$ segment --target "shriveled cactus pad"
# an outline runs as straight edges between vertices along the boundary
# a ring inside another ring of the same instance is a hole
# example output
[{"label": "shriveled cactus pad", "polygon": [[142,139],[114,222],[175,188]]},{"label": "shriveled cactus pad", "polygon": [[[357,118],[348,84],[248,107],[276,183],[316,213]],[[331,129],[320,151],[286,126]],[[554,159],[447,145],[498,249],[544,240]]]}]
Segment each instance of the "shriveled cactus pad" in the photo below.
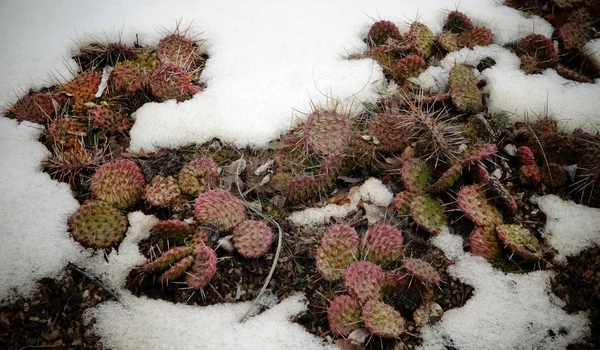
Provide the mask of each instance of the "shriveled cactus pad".
[{"label": "shriveled cactus pad", "polygon": [[168,207],[181,197],[181,191],[175,179],[171,176],[166,177],[160,176],[155,176],[152,180],[150,184],[145,187],[145,199],[152,205],[158,207]]},{"label": "shriveled cactus pad", "polygon": [[418,196],[411,202],[410,211],[413,219],[418,226],[433,235],[439,234],[443,228],[448,225],[447,217],[445,213],[442,204],[438,201],[426,195]]},{"label": "shriveled cactus pad", "polygon": [[245,207],[242,202],[226,191],[222,190],[212,190],[199,195],[195,202],[194,217],[200,222],[216,225],[220,230],[227,231],[231,229],[246,219]]},{"label": "shriveled cactus pad", "polygon": [[542,258],[542,250],[538,240],[529,230],[518,225],[511,225],[506,224],[495,227],[499,237],[502,241],[505,244],[516,254],[524,259],[537,261]]},{"label": "shriveled cactus pad", "polygon": [[441,281],[441,277],[437,270],[433,267],[426,261],[421,259],[413,258],[404,258],[402,261],[402,265],[406,270],[409,275],[415,278],[420,281],[424,284],[428,286],[434,285],[438,285]]},{"label": "shriveled cactus pad", "polygon": [[344,284],[350,295],[356,298],[359,302],[364,303],[373,299],[377,300],[381,298],[381,292],[383,284],[385,280],[385,275],[383,271],[379,266],[367,261],[360,261],[351,265],[346,271],[344,275]]},{"label": "shriveled cactus pad", "polygon": [[400,258],[402,254],[403,244],[403,236],[401,231],[394,226],[390,225],[378,225],[368,230],[363,237],[363,242],[362,246],[363,250],[363,254],[367,260],[379,265],[385,264],[391,262]]},{"label": "shriveled cactus pad", "polygon": [[344,274],[346,270],[359,256],[359,238],[357,233],[352,227],[345,225],[336,225],[329,229],[322,238],[316,253],[316,266],[318,271],[325,280],[333,281],[341,278]]},{"label": "shriveled cactus pad", "polygon": [[85,247],[98,248],[106,248],[121,241],[127,229],[127,217],[117,209],[105,202],[101,201],[88,201],[80,207],[72,216],[70,224],[72,237]]},{"label": "shriveled cactus pad", "polygon": [[457,203],[467,218],[469,218],[475,225],[485,227],[493,227],[503,223],[503,217],[499,210],[494,205],[490,204],[478,185],[471,185],[462,187],[457,196]]},{"label": "shriveled cactus pad", "polygon": [[372,300],[364,305],[362,313],[362,319],[371,333],[386,338],[396,338],[405,332],[405,321],[398,311],[397,311],[391,306],[380,301]]},{"label": "shriveled cactus pad", "polygon": [[190,195],[196,195],[214,186],[218,178],[218,166],[213,159],[206,157],[202,157],[191,161],[185,164],[181,170],[178,177],[179,185],[183,193]]},{"label": "shriveled cactus pad", "polygon": [[342,336],[347,336],[354,330],[359,328],[362,324],[361,313],[361,307],[357,300],[347,295],[341,295],[343,296],[338,296],[333,300],[328,308],[327,313],[330,328],[333,333]]},{"label": "shriveled cactus pad", "polygon": [[190,268],[187,278],[187,283],[190,288],[194,290],[199,290],[208,284],[216,272],[217,257],[215,251],[209,247],[205,246],[203,247],[195,247],[193,256],[194,261]]},{"label": "shriveled cactus pad", "polygon": [[143,265],[140,269],[143,273],[154,273],[159,271],[163,271],[169,268],[173,264],[177,263],[182,259],[186,257],[191,255],[194,251],[193,247],[185,246],[179,246],[171,249],[165,252],[158,258]]},{"label": "shriveled cactus pad", "polygon": [[323,154],[342,153],[350,146],[350,141],[352,136],[352,132],[348,120],[348,116],[340,114],[334,111],[319,111],[317,110],[309,116],[304,126],[304,135],[308,145],[314,152]]},{"label": "shriveled cactus pad", "polygon": [[236,250],[242,255],[247,258],[255,258],[264,255],[268,250],[273,240],[273,233],[270,227],[265,223],[261,221],[247,220],[241,223],[234,228],[232,235],[233,244]]},{"label": "shriveled cactus pad", "polygon": [[127,209],[141,199],[143,193],[145,180],[142,171],[136,163],[130,160],[117,160],[105,164],[100,167],[92,177],[91,182],[91,191],[95,198],[100,199],[120,209]]}]

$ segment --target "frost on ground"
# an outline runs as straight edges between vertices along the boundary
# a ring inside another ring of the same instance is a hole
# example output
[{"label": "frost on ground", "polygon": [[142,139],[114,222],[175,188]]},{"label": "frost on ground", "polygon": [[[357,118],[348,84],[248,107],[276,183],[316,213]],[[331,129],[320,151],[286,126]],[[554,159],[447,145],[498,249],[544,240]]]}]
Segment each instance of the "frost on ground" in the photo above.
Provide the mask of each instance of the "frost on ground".
[{"label": "frost on ground", "polygon": [[445,349],[447,345],[461,350],[498,349],[565,349],[570,344],[579,342],[589,335],[589,322],[583,313],[570,315],[561,309],[564,303],[551,292],[550,279],[554,274],[549,271],[537,271],[524,274],[506,274],[493,268],[485,259],[462,252],[462,237],[450,234],[446,229],[433,240],[434,244],[444,251],[447,257],[456,263],[448,268],[448,274],[475,288],[473,295],[463,307],[449,310],[445,313],[440,322],[432,326],[424,327],[422,331],[423,349]]},{"label": "frost on ground", "polygon": [[96,320],[92,327],[94,331],[101,335],[104,346],[111,349],[218,349],[227,350],[258,349],[265,350],[296,349],[300,350],[313,349],[336,349],[332,346],[325,346],[320,338],[310,334],[301,326],[289,320],[298,314],[307,310],[307,301],[301,294],[293,295],[267,311],[242,323],[237,322],[251,306],[251,302],[202,307],[182,305],[160,300],[152,300],[144,297],[138,298],[126,293],[120,302],[105,302],[90,310],[85,315],[87,320]]},{"label": "frost on ground", "polygon": [[540,208],[546,215],[546,225],[542,236],[558,253],[564,257],[573,256],[578,254],[584,250],[600,244],[600,209],[592,208],[569,201],[565,201],[554,195],[547,195],[538,197],[532,198],[532,202],[538,204]]},{"label": "frost on ground", "polygon": [[0,246],[0,299],[2,303],[9,302],[19,296],[31,296],[35,290],[35,281],[44,277],[56,277],[69,260],[75,259],[81,256],[81,246],[69,238],[67,231],[67,220],[78,207],[78,203],[72,196],[68,185],[51,180],[48,174],[40,172],[41,162],[50,152],[37,140],[41,132],[39,125],[26,122],[19,125],[16,121],[0,117],[0,214],[0,234],[2,242]]},{"label": "frost on ground", "polygon": [[[596,97],[600,95],[600,80],[593,84],[575,82],[559,76],[554,69],[546,69],[542,74],[526,75],[520,68],[520,60],[515,54],[504,48],[497,45],[491,45],[486,47],[465,48],[448,54],[440,63],[440,67],[430,67],[415,80],[423,89],[437,93],[441,93],[445,89],[450,69],[456,64],[466,64],[475,67],[482,60],[489,57],[495,60],[497,65],[483,71],[479,77],[487,82],[482,92],[489,94],[489,113],[496,113],[506,112],[515,121],[535,120],[539,116],[547,115],[558,120],[565,130],[573,130],[577,128],[594,133],[600,128],[600,100]],[[478,74],[477,70],[473,71]]]},{"label": "frost on ground", "polygon": [[356,209],[360,201],[368,201],[377,206],[386,207],[392,203],[393,199],[393,193],[383,185],[381,181],[374,178],[369,178],[362,186],[352,188],[348,196],[350,203],[341,205],[335,204],[329,204],[321,208],[310,208],[293,213],[287,218],[293,223],[297,225],[306,226],[323,225],[329,222],[330,218],[342,218],[352,211]]}]

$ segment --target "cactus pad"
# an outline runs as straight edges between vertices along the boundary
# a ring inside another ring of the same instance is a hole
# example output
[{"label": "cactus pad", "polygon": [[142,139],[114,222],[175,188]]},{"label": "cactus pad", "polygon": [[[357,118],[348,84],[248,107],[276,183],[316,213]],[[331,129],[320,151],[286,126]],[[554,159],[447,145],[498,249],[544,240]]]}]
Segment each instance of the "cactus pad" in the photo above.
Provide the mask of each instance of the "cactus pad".
[{"label": "cactus pad", "polygon": [[146,186],[145,191],[145,199],[152,205],[158,207],[167,207],[174,203],[177,200],[181,198],[181,191],[176,180],[172,177],[155,176],[152,180],[151,183]]},{"label": "cactus pad", "polygon": [[73,238],[85,247],[97,248],[106,248],[121,241],[127,229],[127,218],[118,210],[107,203],[100,201],[88,201],[78,208],[71,218],[70,221],[71,234]]},{"label": "cactus pad", "polygon": [[189,268],[193,264],[194,260],[193,256],[186,256],[178,262],[174,264],[169,268],[159,277],[159,281],[163,284],[176,279],[183,275]]},{"label": "cactus pad", "polygon": [[433,173],[428,164],[418,158],[412,158],[404,161],[401,171],[402,180],[407,191],[419,194],[426,192],[429,188],[433,181]]},{"label": "cactus pad", "polygon": [[[491,30],[487,28],[483,27],[477,27],[468,31],[470,38],[468,45],[469,48],[472,48],[476,46],[487,46],[492,44],[493,40],[493,34]],[[461,35],[467,34],[464,31]],[[460,42],[460,37],[459,40]]]},{"label": "cactus pad", "polygon": [[495,262],[501,257],[502,249],[494,228],[492,227],[477,227],[472,233],[470,237],[470,248],[471,254],[483,257],[490,262]]},{"label": "cactus pad", "polygon": [[213,224],[223,231],[228,231],[246,219],[245,207],[242,202],[228,192],[221,190],[213,190],[199,194],[195,202],[194,216],[199,222]]},{"label": "cactus pad", "polygon": [[474,110],[480,107],[482,103],[482,95],[477,85],[477,79],[471,69],[463,65],[458,64],[451,69],[449,77],[450,93],[453,102],[459,112],[466,112]]},{"label": "cactus pad", "polygon": [[382,287],[385,280],[385,275],[381,267],[373,263],[366,261],[359,261],[349,266],[344,275],[344,284],[348,292],[348,294],[356,298],[361,304],[373,299],[377,300],[381,298]]},{"label": "cactus pad", "polygon": [[88,73],[76,77],[70,82],[64,86],[64,91],[72,97],[73,101],[73,108],[76,114],[84,111],[86,102],[93,101],[98,90],[98,88],[101,82],[101,76],[96,73]]},{"label": "cactus pad", "polygon": [[106,131],[119,132],[124,132],[128,131],[131,127],[131,123],[127,115],[120,111],[113,110],[105,106],[97,106],[91,111],[91,115],[94,125]]},{"label": "cactus pad", "polygon": [[394,23],[385,20],[381,20],[374,23],[371,27],[367,35],[367,39],[374,45],[376,46],[385,44],[388,39],[390,38],[398,40],[402,37],[397,27]]},{"label": "cactus pad", "polygon": [[152,261],[148,262],[140,267],[140,271],[144,273],[153,273],[166,270],[172,265],[177,263],[182,259],[193,254],[194,250],[192,247],[184,246],[179,246],[170,249],[165,252],[158,258]]},{"label": "cactus pad", "polygon": [[199,290],[208,284],[214,275],[216,271],[217,256],[212,248],[205,246],[194,248],[193,256],[194,260],[190,268],[187,277],[187,285],[193,290]]},{"label": "cactus pad", "polygon": [[347,268],[358,258],[359,252],[359,238],[357,233],[352,227],[345,225],[335,225],[328,230],[322,238],[316,253],[316,266],[318,271],[325,280],[331,281],[340,279],[344,274]]},{"label": "cactus pad", "polygon": [[397,115],[393,113],[382,113],[373,117],[369,123],[368,130],[369,135],[377,139],[379,143],[378,148],[386,152],[395,152],[402,151],[408,144],[400,132],[396,128],[398,120]]},{"label": "cactus pad", "polygon": [[361,306],[355,299],[347,295],[342,295],[333,299],[327,310],[327,314],[330,328],[333,333],[342,336],[347,336],[354,330],[360,327],[362,322],[361,315]]},{"label": "cactus pad", "polygon": [[534,156],[532,151],[529,147],[525,146],[522,146],[517,149],[517,156],[521,165],[534,165],[535,163]]},{"label": "cactus pad", "polygon": [[316,177],[309,175],[298,175],[291,178],[287,184],[285,192],[286,197],[291,201],[298,201],[305,200],[318,193],[319,191],[319,182]]},{"label": "cactus pad", "polygon": [[493,227],[503,223],[503,217],[499,210],[494,205],[490,204],[478,185],[471,185],[462,187],[457,196],[457,202],[464,215],[472,221],[476,226],[489,227]]},{"label": "cactus pad", "polygon": [[180,102],[186,100],[190,95],[189,84],[190,86],[190,78],[187,72],[181,67],[171,64],[163,64],[156,69],[151,75],[150,82],[152,95],[162,102],[167,100],[174,99]]},{"label": "cactus pad", "polygon": [[410,287],[411,277],[410,275],[404,272],[400,271],[396,271],[392,272],[385,272],[385,288],[391,288],[395,291],[402,291],[406,290]]},{"label": "cactus pad", "polygon": [[416,55],[408,55],[397,62],[397,63],[393,69],[393,76],[397,79],[399,78],[404,80],[413,77],[417,77],[428,68],[427,64],[424,59],[420,56]]},{"label": "cactus pad", "polygon": [[391,306],[379,301],[371,300],[364,305],[362,312],[362,319],[365,324],[371,333],[378,336],[386,338],[396,338],[405,332],[405,321],[398,311],[397,311]]},{"label": "cactus pad", "polygon": [[21,98],[9,109],[15,116],[18,121],[27,121],[41,124],[45,124],[54,118],[56,112],[55,110],[53,101],[59,101],[58,96],[50,93],[36,92],[30,92],[30,93]]},{"label": "cactus pad", "polygon": [[539,186],[542,180],[542,173],[540,168],[535,164],[529,165],[524,165],[520,168],[519,173],[519,179],[522,184],[527,185]]},{"label": "cactus pad", "polygon": [[352,135],[352,131],[348,122],[348,117],[333,111],[321,111],[317,110],[310,114],[304,125],[303,134],[310,149],[317,153],[324,154],[329,154],[334,153],[341,154],[349,147]]},{"label": "cactus pad", "polygon": [[441,31],[443,32],[438,33],[436,37],[436,41],[439,46],[443,49],[448,52],[458,51],[461,48],[458,44],[458,35],[445,31]]},{"label": "cactus pad", "polygon": [[536,237],[532,235],[529,230],[518,225],[508,225],[506,224],[497,226],[496,229],[498,236],[507,247],[517,255],[527,260],[531,260],[536,261],[542,259],[542,249]]},{"label": "cactus pad", "polygon": [[461,12],[457,11],[452,11],[448,14],[446,22],[443,28],[445,30],[447,30],[452,33],[459,34],[465,30],[472,29],[473,25],[471,21],[468,16]]},{"label": "cactus pad", "polygon": [[477,144],[469,147],[468,151],[465,157],[461,161],[462,166],[468,166],[474,164],[475,162],[482,161],[489,158],[494,155],[497,151],[497,146],[494,144]]},{"label": "cactus pad", "polygon": [[426,59],[432,54],[435,40],[434,34],[431,31],[427,26],[419,22],[414,22],[410,27],[408,34],[408,38],[411,43],[411,50],[413,53]]},{"label": "cactus pad", "polygon": [[166,64],[173,64],[181,67],[187,70],[192,66],[198,53],[198,47],[195,42],[181,35],[175,34],[171,34],[161,39],[158,44],[156,50],[156,54],[161,63]]},{"label": "cactus pad", "polygon": [[155,224],[150,231],[150,236],[153,237],[165,238],[172,237],[185,237],[190,236],[193,232],[193,228],[187,223],[183,221],[177,220],[164,220],[166,221],[161,221]]},{"label": "cactus pad", "polygon": [[557,52],[551,40],[540,34],[530,34],[519,41],[517,45],[517,52],[523,61],[523,57],[531,57],[535,59],[535,67],[540,70],[555,67],[558,60]]},{"label": "cactus pad", "polygon": [[433,286],[438,285],[441,281],[441,277],[435,268],[434,268],[427,262],[421,259],[413,258],[405,258],[402,260],[402,264],[405,269],[407,274],[415,278],[427,286]]},{"label": "cactus pad", "polygon": [[546,166],[542,166],[542,182],[547,186],[551,188],[557,189],[562,187],[566,185],[567,180],[567,176],[566,171],[562,166],[556,163],[550,163]]},{"label": "cactus pad", "polygon": [[147,88],[150,84],[150,80],[151,72],[149,68],[135,61],[124,61],[116,64],[110,76],[110,85],[111,89],[118,93],[120,92],[127,93],[136,93],[136,92]]},{"label": "cactus pad", "polygon": [[394,261],[400,258],[402,254],[403,244],[403,236],[401,231],[394,226],[390,225],[378,225],[368,230],[363,237],[362,244],[364,255],[366,259],[376,264],[381,265]]},{"label": "cactus pad", "polygon": [[59,118],[53,121],[48,127],[48,137],[53,143],[62,145],[64,149],[65,148],[69,148],[69,144],[72,144],[73,140],[74,139],[85,135],[87,131],[87,126],[77,119],[75,118],[66,117],[62,118]]},{"label": "cactus pad", "polygon": [[421,228],[433,235],[439,234],[444,227],[448,225],[447,217],[444,212],[444,208],[440,202],[426,195],[422,195],[416,197],[411,203],[410,210],[411,216],[417,225]]},{"label": "cactus pad", "polygon": [[141,198],[143,193],[145,180],[142,171],[136,163],[130,160],[119,160],[110,162],[101,166],[91,178],[91,191],[95,198],[103,200],[120,209],[125,209],[130,207],[136,203]]},{"label": "cactus pad", "polygon": [[183,193],[190,195],[197,195],[206,190],[211,188],[216,184],[218,177],[218,166],[212,158],[202,157],[191,161],[185,164],[178,176],[179,185]]},{"label": "cactus pad", "polygon": [[408,191],[404,191],[397,194],[394,198],[394,207],[399,215],[408,215],[410,211],[410,204],[417,195],[413,192]]},{"label": "cactus pad", "polygon": [[265,223],[261,221],[247,220],[239,224],[233,229],[232,238],[233,244],[236,250],[243,256],[247,258],[256,258],[265,254],[268,250],[274,238],[271,228]]},{"label": "cactus pad", "polygon": [[433,193],[438,193],[442,192],[451,187],[456,183],[462,174],[462,170],[463,168],[462,164],[455,164],[448,169],[439,177],[437,181],[430,186],[429,191]]}]

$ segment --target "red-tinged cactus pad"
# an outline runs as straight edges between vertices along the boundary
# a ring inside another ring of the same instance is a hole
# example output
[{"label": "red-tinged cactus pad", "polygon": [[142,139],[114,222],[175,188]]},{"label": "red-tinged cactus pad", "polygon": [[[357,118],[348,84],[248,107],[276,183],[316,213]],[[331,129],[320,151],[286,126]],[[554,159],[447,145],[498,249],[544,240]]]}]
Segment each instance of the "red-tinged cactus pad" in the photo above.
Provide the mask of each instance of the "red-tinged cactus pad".
[{"label": "red-tinged cactus pad", "polygon": [[458,35],[445,31],[441,31],[443,32],[438,33],[436,37],[436,41],[439,46],[443,49],[448,52],[458,51],[461,47],[458,44]]},{"label": "red-tinged cactus pad", "polygon": [[506,211],[505,212],[511,215],[515,215],[518,209],[517,204],[514,198],[508,189],[495,177],[489,177],[485,187],[489,191],[494,203],[498,204],[502,208]]},{"label": "red-tinged cactus pad", "polygon": [[433,235],[436,235],[440,233],[442,229],[448,225],[447,217],[444,212],[444,208],[440,202],[426,195],[422,195],[416,197],[411,203],[410,213],[412,218],[419,228],[423,229]]},{"label": "red-tinged cactus pad", "polygon": [[516,224],[508,225],[506,224],[497,226],[496,229],[498,236],[507,247],[517,255],[527,260],[536,261],[542,259],[542,249],[536,237],[527,229]]},{"label": "red-tinged cactus pad", "polygon": [[459,34],[465,30],[472,29],[473,25],[471,21],[466,14],[458,11],[451,11],[448,15],[446,22],[443,28],[445,30],[447,30],[452,33]]},{"label": "red-tinged cactus pad", "polygon": [[117,93],[129,93],[131,94],[149,87],[150,83],[151,70],[147,67],[135,61],[126,61],[117,63],[110,76],[109,87]]},{"label": "red-tinged cactus pad", "polygon": [[410,287],[411,277],[410,275],[404,272],[400,271],[396,271],[392,272],[385,272],[385,285],[387,288],[391,288],[395,291],[405,291]]},{"label": "red-tinged cactus pad", "polygon": [[285,194],[288,200],[293,201],[298,201],[305,200],[318,193],[319,191],[319,182],[316,177],[309,175],[298,175],[291,178],[287,184],[285,191]]},{"label": "red-tinged cactus pad", "polygon": [[193,256],[187,256],[169,268],[159,277],[159,281],[163,284],[176,279],[183,275],[190,267],[193,264],[194,260]]},{"label": "red-tinged cactus pad", "polygon": [[272,230],[267,224],[262,221],[246,220],[239,224],[233,229],[232,238],[233,244],[236,250],[243,256],[247,258],[256,258],[264,255],[269,249],[274,237]]},{"label": "red-tinged cactus pad", "polygon": [[419,22],[414,22],[410,27],[408,34],[408,38],[411,43],[411,50],[413,53],[426,59],[432,54],[435,40],[434,34],[431,31],[427,26]]},{"label": "red-tinged cactus pad", "polygon": [[552,41],[541,34],[530,34],[518,42],[517,47],[517,52],[521,59],[525,57],[531,57],[535,58],[536,68],[540,70],[555,67],[558,60],[557,52]]},{"label": "red-tinged cactus pad", "polygon": [[572,50],[579,51],[593,38],[590,30],[590,26],[586,23],[574,22],[568,22],[563,25],[558,31],[558,36],[563,47],[567,50]]},{"label": "red-tinged cactus pad", "polygon": [[340,279],[345,274],[346,270],[359,256],[359,238],[357,232],[351,227],[347,225],[335,225],[328,230],[322,238],[316,253],[316,266],[318,271],[325,280],[332,281]]},{"label": "red-tinged cactus pad", "polygon": [[373,117],[369,123],[368,130],[369,135],[375,138],[378,142],[377,147],[381,150],[387,152],[395,152],[402,151],[408,144],[402,133],[397,128],[398,119],[397,114],[391,113],[382,113]]},{"label": "red-tinged cactus pad", "polygon": [[497,151],[497,146],[494,144],[477,144],[469,147],[469,148],[465,156],[461,162],[463,166],[467,166],[471,165],[476,162],[482,161],[489,158],[494,155]]},{"label": "red-tinged cactus pad", "polygon": [[450,93],[453,102],[459,112],[466,112],[478,109],[482,103],[482,95],[477,85],[477,78],[471,70],[471,69],[466,66],[458,64],[451,69],[449,77]]},{"label": "red-tinged cactus pad", "polygon": [[347,295],[342,295],[333,299],[327,310],[327,313],[329,324],[331,331],[337,335],[347,337],[353,330],[360,328],[362,323],[361,314],[362,309],[357,300]]},{"label": "red-tinged cactus pad", "polygon": [[421,259],[413,258],[404,258],[402,261],[402,265],[406,271],[408,275],[412,276],[427,286],[433,286],[438,285],[441,281],[441,277],[437,270],[433,267],[426,261]]},{"label": "red-tinged cactus pad", "polygon": [[398,61],[393,70],[393,76],[397,79],[407,79],[413,77],[417,77],[428,68],[427,64],[423,58],[417,55],[409,55]]},{"label": "red-tinged cactus pad", "polygon": [[566,185],[567,180],[567,176],[566,171],[562,166],[556,163],[550,163],[546,166],[542,166],[542,182],[547,186],[551,188],[557,189],[562,187]]},{"label": "red-tinged cactus pad", "polygon": [[447,170],[439,177],[437,181],[430,186],[429,191],[432,193],[438,193],[442,192],[451,187],[456,183],[462,174],[462,170],[463,168],[462,164],[455,164]]},{"label": "red-tinged cactus pad", "polygon": [[403,242],[403,236],[401,231],[394,226],[390,225],[378,225],[368,230],[363,237],[362,244],[363,254],[366,259],[378,265],[383,265],[394,261],[398,259],[402,256]]},{"label": "red-tinged cactus pad", "polygon": [[529,165],[524,165],[520,168],[519,173],[519,179],[522,184],[526,185],[539,186],[542,180],[542,172],[540,168],[535,164]]},{"label": "red-tinged cactus pad", "polygon": [[116,132],[120,132],[122,133],[128,131],[131,127],[131,123],[128,116],[121,111],[113,110],[105,106],[100,105],[94,108],[91,112],[92,121],[96,127],[103,129],[106,131]]},{"label": "red-tinged cactus pad", "polygon": [[402,37],[398,28],[394,23],[385,20],[381,20],[374,23],[371,27],[367,35],[367,40],[375,46],[382,45],[386,43],[389,38],[398,40],[402,38]]},{"label": "red-tinged cactus pad", "polygon": [[379,301],[371,300],[364,305],[362,312],[362,319],[366,326],[372,334],[386,338],[396,338],[406,331],[405,326],[405,321],[402,317],[399,312],[389,305]]},{"label": "red-tinged cactus pad", "polygon": [[493,263],[500,259],[502,252],[502,248],[499,240],[493,227],[478,227],[471,233],[470,240],[470,248],[471,254],[485,258],[488,261]]},{"label": "red-tinged cactus pad", "polygon": [[203,246],[207,244],[209,237],[209,233],[205,230],[201,228],[198,228],[194,233],[191,240],[191,245],[194,246]]},{"label": "red-tinged cactus pad", "polygon": [[334,181],[342,171],[344,164],[344,155],[338,154],[328,154],[323,160],[319,168],[319,176],[326,181]]},{"label": "red-tinged cactus pad", "polygon": [[165,238],[172,237],[185,237],[190,236],[193,232],[193,228],[187,223],[183,221],[177,220],[164,220],[166,221],[161,221],[155,224],[150,231],[150,236],[155,237]]},{"label": "red-tinged cactus pad", "polygon": [[[492,44],[493,40],[493,34],[491,30],[487,28],[481,27],[477,27],[468,31],[468,35],[470,36],[468,47],[472,48],[476,46],[488,46]],[[462,36],[467,33],[464,32],[460,34]]]},{"label": "red-tinged cactus pad", "polygon": [[532,151],[529,147],[525,146],[522,146],[517,149],[517,156],[521,165],[534,165],[535,163],[534,156]]},{"label": "red-tinged cactus pad", "polygon": [[168,207],[176,201],[181,198],[181,191],[177,182],[172,176],[162,177],[164,176],[155,176],[145,188],[145,197],[148,203],[157,207]]},{"label": "red-tinged cactus pad", "polygon": [[303,134],[310,149],[317,153],[324,154],[330,154],[332,153],[341,154],[349,148],[352,136],[352,132],[348,120],[348,116],[332,111],[317,110],[310,114],[304,125]]},{"label": "red-tinged cactus pad", "polygon": [[55,103],[58,103],[60,100],[58,96],[50,93],[38,92],[31,92],[19,100],[8,110],[14,114],[17,120],[22,121],[27,121],[41,124],[45,124],[52,120],[56,114],[55,107]]},{"label": "red-tinged cactus pad", "polygon": [[125,209],[130,207],[140,200],[143,194],[145,180],[142,171],[136,163],[130,160],[118,160],[103,164],[91,178],[91,190],[94,197],[103,200],[120,209]]},{"label": "red-tinged cactus pad", "polygon": [[410,204],[414,199],[417,195],[416,193],[408,191],[404,191],[397,194],[394,198],[394,207],[399,215],[408,215],[410,212]]},{"label": "red-tinged cactus pad", "polygon": [[156,49],[156,54],[161,63],[166,64],[174,64],[179,66],[186,70],[193,66],[198,54],[198,45],[192,40],[181,35],[175,34],[171,34],[161,39]]},{"label": "red-tinged cactus pad", "polygon": [[401,175],[403,183],[407,191],[418,194],[425,193],[429,188],[433,182],[433,173],[430,167],[424,161],[417,158],[412,158],[404,161],[401,171]]},{"label": "red-tinged cactus pad", "polygon": [[382,289],[385,279],[385,275],[381,267],[373,263],[366,261],[360,261],[349,266],[344,275],[344,284],[348,292],[348,294],[356,298],[360,303],[364,303],[370,300],[377,300],[381,298]]},{"label": "red-tinged cactus pad", "polygon": [[83,246],[97,249],[110,247],[112,245],[121,242],[127,229],[127,219],[125,215],[118,210],[107,203],[100,201],[88,201],[78,208],[71,218],[70,222],[71,236]]},{"label": "red-tinged cactus pad", "polygon": [[87,133],[87,126],[83,122],[78,119],[69,117],[65,117],[63,118],[59,118],[55,120],[49,125],[48,130],[48,137],[53,143],[65,146],[67,144],[73,139],[78,137],[83,136]]},{"label": "red-tinged cactus pad", "polygon": [[215,251],[209,247],[205,246],[196,248],[193,255],[194,261],[189,270],[187,277],[187,283],[191,290],[199,290],[208,284],[216,272],[217,257]]},{"label": "red-tinged cactus pad", "polygon": [[161,256],[154,260],[146,263],[139,268],[142,273],[155,273],[155,272],[167,270],[170,266],[175,264],[184,258],[193,254],[195,250],[191,247],[187,246],[178,246],[164,252]]},{"label": "red-tinged cactus pad", "polygon": [[244,204],[228,192],[221,190],[212,190],[199,195],[195,202],[194,216],[199,222],[211,224],[216,226],[223,231],[228,231],[246,219],[246,214]]},{"label": "red-tinged cactus pad", "polygon": [[496,207],[489,203],[486,197],[478,185],[477,184],[462,187],[457,196],[457,204],[463,212],[465,216],[471,220],[476,226],[489,227],[493,227],[503,223],[503,217],[500,211]]},{"label": "red-tinged cactus pad", "polygon": [[81,113],[85,108],[84,104],[94,100],[99,86],[101,82],[101,76],[96,73],[88,73],[77,77],[63,87],[64,91],[72,97],[73,101],[73,108],[76,113]]},{"label": "red-tinged cactus pad", "polygon": [[555,69],[558,74],[564,78],[579,82],[586,83],[594,83],[594,80],[579,72],[568,67],[560,64],[557,64],[555,68]]},{"label": "red-tinged cactus pad", "polygon": [[183,193],[190,195],[197,195],[206,190],[209,189],[215,185],[218,179],[218,166],[212,158],[202,157],[191,161],[185,164],[178,176],[179,185]]},{"label": "red-tinged cactus pad", "polygon": [[190,95],[189,84],[190,86],[190,78],[187,72],[182,68],[173,64],[164,64],[160,66],[152,73],[150,81],[152,95],[162,102],[167,100],[174,99],[180,102],[186,100]]}]

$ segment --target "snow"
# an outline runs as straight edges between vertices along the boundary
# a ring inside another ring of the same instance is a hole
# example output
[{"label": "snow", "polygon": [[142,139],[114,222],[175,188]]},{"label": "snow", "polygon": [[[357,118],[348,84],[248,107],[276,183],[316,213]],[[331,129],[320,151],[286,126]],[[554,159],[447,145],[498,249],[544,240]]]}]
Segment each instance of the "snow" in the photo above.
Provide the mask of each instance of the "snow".
[{"label": "snow", "polygon": [[565,201],[554,195],[546,195],[532,198],[532,202],[538,204],[540,210],[546,214],[546,224],[542,236],[552,248],[556,249],[560,255],[564,257],[573,256],[578,254],[584,250],[600,244],[600,209],[592,208],[578,204],[572,201]]},{"label": "snow", "polygon": [[600,38],[598,38],[588,42],[584,47],[584,51],[589,55],[596,65],[596,66],[600,68]]},{"label": "snow", "polygon": [[506,274],[492,267],[485,259],[462,252],[462,238],[451,234],[446,229],[432,241],[455,263],[448,268],[448,274],[475,288],[473,295],[463,307],[446,311],[441,320],[436,324],[422,328],[423,349],[445,349],[447,345],[462,350],[495,349],[565,349],[569,343],[577,343],[590,334],[589,322],[583,312],[569,315],[561,309],[564,303],[551,292],[550,280],[554,274],[549,271],[537,271],[521,274],[512,273]]},{"label": "snow", "polygon": [[353,187],[348,194],[348,198],[351,202],[342,205],[336,204],[329,204],[320,208],[310,208],[292,213],[288,218],[294,225],[309,226],[322,225],[328,223],[331,218],[343,218],[351,212],[357,209],[360,201],[368,201],[374,204],[382,207],[386,207],[392,203],[393,199],[393,193],[386,188],[379,179],[371,178],[363,183],[360,187]]}]

